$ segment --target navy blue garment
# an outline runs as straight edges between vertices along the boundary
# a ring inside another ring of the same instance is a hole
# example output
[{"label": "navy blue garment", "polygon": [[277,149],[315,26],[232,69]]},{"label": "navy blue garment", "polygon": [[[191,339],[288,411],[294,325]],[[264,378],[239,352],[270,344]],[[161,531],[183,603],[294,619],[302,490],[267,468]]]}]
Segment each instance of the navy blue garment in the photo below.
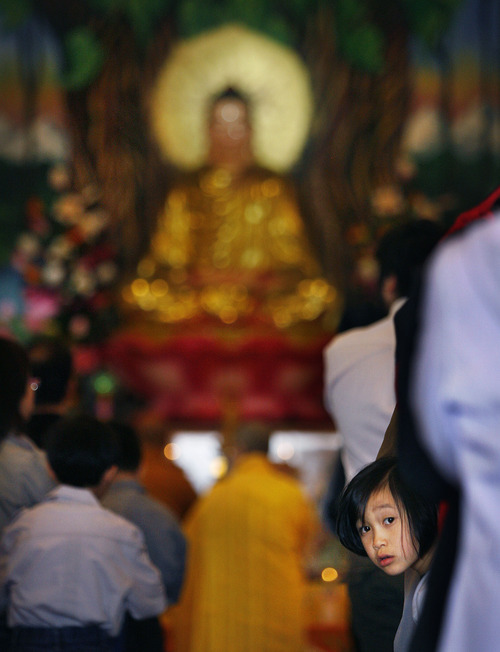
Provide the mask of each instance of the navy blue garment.
[{"label": "navy blue garment", "polygon": [[12,628],[11,652],[119,652],[116,639],[112,638],[97,626],[81,627],[43,628],[21,627]]}]

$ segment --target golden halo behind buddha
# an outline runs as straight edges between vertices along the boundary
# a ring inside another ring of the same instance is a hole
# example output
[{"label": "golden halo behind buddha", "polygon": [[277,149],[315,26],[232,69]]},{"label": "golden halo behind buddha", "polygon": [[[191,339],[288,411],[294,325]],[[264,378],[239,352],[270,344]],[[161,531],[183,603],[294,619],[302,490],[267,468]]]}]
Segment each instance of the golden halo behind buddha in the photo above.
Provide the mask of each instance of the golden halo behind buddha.
[{"label": "golden halo behind buddha", "polygon": [[213,98],[229,87],[235,88],[250,99],[253,136],[252,147],[256,164],[279,173],[284,172],[294,164],[300,155],[308,135],[313,109],[312,93],[307,68],[294,51],[240,25],[232,24],[183,41],[173,50],[160,71],[151,99],[151,117],[153,131],[164,157],[182,169],[194,170],[206,163],[208,148],[208,111]]}]

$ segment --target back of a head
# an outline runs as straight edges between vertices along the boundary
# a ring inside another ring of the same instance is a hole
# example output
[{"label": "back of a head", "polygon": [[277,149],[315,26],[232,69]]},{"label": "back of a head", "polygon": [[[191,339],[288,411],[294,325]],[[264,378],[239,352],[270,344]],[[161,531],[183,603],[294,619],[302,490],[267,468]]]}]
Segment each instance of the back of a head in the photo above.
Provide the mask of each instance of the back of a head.
[{"label": "back of a head", "polygon": [[21,401],[25,394],[30,373],[28,356],[23,346],[14,340],[7,337],[0,337],[0,440],[4,438],[11,429],[20,429],[23,424],[20,408]]},{"label": "back of a head", "polygon": [[383,235],[377,247],[376,256],[380,269],[380,281],[392,275],[396,276],[398,297],[408,296],[426,260],[431,252],[444,235],[444,228],[438,223],[424,219],[409,221],[398,225],[387,232]]},{"label": "back of a head", "polygon": [[129,425],[125,423],[116,421],[112,421],[110,424],[116,434],[119,448],[118,467],[121,471],[134,472],[138,470],[141,462],[141,446],[139,438],[135,430]]},{"label": "back of a head", "polygon": [[70,348],[60,338],[46,337],[42,336],[32,341],[28,349],[29,357],[33,376],[39,378],[41,382],[35,398],[37,405],[57,405],[65,399],[73,369],[73,362]]},{"label": "back of a head", "polygon": [[117,463],[119,452],[116,434],[111,427],[90,416],[79,415],[61,419],[51,428],[47,435],[46,450],[50,465],[60,483],[78,487],[94,487],[99,485],[105,471]]},{"label": "back of a head", "polygon": [[240,426],[237,430],[235,436],[235,446],[242,452],[258,452],[266,454],[268,453],[270,437],[272,433],[271,429],[266,425],[260,422],[250,422]]}]

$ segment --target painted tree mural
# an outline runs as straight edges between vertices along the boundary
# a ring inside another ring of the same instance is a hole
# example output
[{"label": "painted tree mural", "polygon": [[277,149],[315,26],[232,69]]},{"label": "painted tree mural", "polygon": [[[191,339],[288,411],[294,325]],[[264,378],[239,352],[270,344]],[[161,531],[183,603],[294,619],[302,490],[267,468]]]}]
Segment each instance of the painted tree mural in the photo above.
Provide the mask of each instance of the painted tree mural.
[{"label": "painted tree mural", "polygon": [[[64,80],[74,149],[75,183],[80,187],[91,182],[99,185],[104,205],[109,209],[125,266],[132,266],[145,247],[159,206],[173,172],[161,163],[149,136],[145,116],[148,91],[160,64],[176,40],[231,21],[241,22],[299,50],[311,71],[316,104],[316,113],[309,145],[295,172],[306,221],[326,275],[343,288],[348,282],[351,251],[345,245],[345,235],[356,233],[355,227],[373,227],[372,200],[378,189],[397,186],[399,141],[408,111],[410,37],[417,34],[431,48],[439,45],[439,40],[459,2],[455,0],[430,1],[395,0],[385,3],[383,13],[375,0],[358,0],[271,2],[262,0],[221,2],[145,0],[76,0],[70,4],[59,0],[39,0],[35,3],[4,0],[4,11],[13,26],[30,12],[47,21],[65,46]],[[28,120],[34,81],[25,74],[26,115]]]}]

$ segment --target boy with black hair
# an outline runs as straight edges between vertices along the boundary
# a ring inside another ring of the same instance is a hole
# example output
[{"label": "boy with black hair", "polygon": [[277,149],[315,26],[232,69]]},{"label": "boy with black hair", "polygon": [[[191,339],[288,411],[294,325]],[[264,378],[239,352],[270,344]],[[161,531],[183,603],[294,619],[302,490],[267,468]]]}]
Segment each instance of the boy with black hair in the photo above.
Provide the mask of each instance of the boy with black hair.
[{"label": "boy with black hair", "polygon": [[110,427],[91,417],[78,416],[63,419],[54,426],[47,438],[47,454],[51,470],[60,485],[50,492],[44,501],[31,509],[23,510],[5,530],[0,545],[0,604],[7,604],[9,626],[13,628],[12,649],[16,652],[37,652],[48,649],[60,652],[74,652],[84,648],[88,652],[118,651],[119,637],[127,610],[135,619],[159,615],[167,606],[160,573],[148,558],[142,533],[132,524],[102,507],[97,500],[103,495],[116,474],[118,451],[115,434]]},{"label": "boy with black hair", "polygon": [[[177,602],[183,585],[186,557],[186,540],[177,519],[167,507],[149,495],[139,480],[142,455],[140,440],[134,428],[127,424],[113,421],[109,423],[117,435],[120,449],[118,461],[118,473],[102,502],[104,506],[135,524],[143,533],[149,555],[161,574],[167,596],[170,604]],[[126,650],[130,652],[162,652],[164,648],[164,634],[157,618],[140,619],[126,618]]]}]

